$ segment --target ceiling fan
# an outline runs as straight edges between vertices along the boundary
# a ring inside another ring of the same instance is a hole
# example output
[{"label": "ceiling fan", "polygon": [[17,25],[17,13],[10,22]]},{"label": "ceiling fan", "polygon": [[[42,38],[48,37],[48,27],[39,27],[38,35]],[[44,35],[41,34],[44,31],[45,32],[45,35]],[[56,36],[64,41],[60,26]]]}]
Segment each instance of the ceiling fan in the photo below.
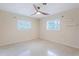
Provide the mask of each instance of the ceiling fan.
[{"label": "ceiling fan", "polygon": [[34,3],[33,6],[35,8],[36,12],[33,14],[31,15],[41,14],[45,15],[49,15],[49,13],[47,13],[40,11],[40,7],[35,5]]}]

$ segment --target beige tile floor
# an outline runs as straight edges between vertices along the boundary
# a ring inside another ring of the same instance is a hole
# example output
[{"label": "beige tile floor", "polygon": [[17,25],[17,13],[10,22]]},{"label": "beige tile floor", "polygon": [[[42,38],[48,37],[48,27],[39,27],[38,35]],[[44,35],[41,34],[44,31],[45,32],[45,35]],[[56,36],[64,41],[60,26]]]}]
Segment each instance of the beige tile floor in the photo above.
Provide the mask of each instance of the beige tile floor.
[{"label": "beige tile floor", "polygon": [[36,39],[38,40],[33,40],[19,43],[8,45],[0,47],[0,56],[78,56],[79,54],[79,49],[74,48],[70,47],[60,44],[57,43],[44,40]]}]

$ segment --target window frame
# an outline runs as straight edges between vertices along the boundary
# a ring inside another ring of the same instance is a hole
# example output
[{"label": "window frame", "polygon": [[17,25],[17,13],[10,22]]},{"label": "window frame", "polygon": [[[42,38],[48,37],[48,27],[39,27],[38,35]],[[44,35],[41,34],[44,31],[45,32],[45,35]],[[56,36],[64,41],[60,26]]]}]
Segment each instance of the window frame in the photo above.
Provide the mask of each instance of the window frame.
[{"label": "window frame", "polygon": [[[48,20],[46,23],[46,29],[49,30],[59,31],[60,29],[60,24],[61,26],[60,21],[59,19],[55,19],[53,20]],[[50,26],[49,27],[50,24],[48,23],[54,23]],[[53,27],[51,26],[54,25]]]}]

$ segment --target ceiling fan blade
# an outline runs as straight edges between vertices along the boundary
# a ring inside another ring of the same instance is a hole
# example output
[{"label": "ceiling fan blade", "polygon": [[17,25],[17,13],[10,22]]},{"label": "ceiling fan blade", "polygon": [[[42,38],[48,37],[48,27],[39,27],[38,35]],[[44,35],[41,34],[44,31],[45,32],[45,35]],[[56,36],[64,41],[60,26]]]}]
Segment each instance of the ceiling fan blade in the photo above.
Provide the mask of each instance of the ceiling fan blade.
[{"label": "ceiling fan blade", "polygon": [[46,12],[38,11],[41,13],[45,15],[49,15],[49,13],[44,13]]},{"label": "ceiling fan blade", "polygon": [[35,12],[35,13],[30,16],[37,14],[36,13],[38,12]]},{"label": "ceiling fan blade", "polygon": [[33,4],[34,7],[37,12],[38,12],[38,10],[35,4]]}]

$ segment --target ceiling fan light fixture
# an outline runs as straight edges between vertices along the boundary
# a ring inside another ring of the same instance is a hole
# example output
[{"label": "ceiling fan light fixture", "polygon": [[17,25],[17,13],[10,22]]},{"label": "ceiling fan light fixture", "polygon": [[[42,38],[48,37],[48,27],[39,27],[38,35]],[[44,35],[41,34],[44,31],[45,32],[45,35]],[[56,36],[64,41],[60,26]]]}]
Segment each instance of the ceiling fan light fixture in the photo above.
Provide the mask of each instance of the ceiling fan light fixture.
[{"label": "ceiling fan light fixture", "polygon": [[42,14],[39,12],[37,12],[37,14]]}]

